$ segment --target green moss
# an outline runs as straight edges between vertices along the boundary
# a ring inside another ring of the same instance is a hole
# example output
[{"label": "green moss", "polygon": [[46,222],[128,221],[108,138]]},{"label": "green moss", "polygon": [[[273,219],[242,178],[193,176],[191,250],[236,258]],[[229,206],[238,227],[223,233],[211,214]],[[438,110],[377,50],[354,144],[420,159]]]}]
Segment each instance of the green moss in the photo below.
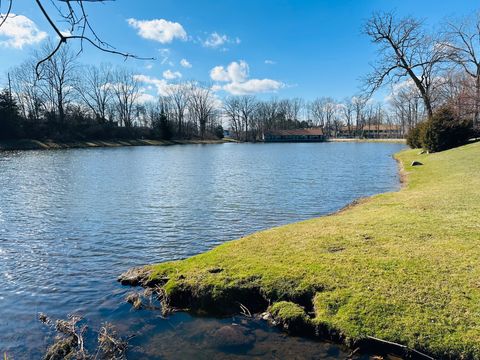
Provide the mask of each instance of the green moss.
[{"label": "green moss", "polygon": [[308,316],[303,307],[295,303],[288,301],[278,301],[268,308],[268,311],[272,316],[276,324],[281,326],[288,332],[296,334],[312,334],[314,329],[314,325],[310,317]]},{"label": "green moss", "polygon": [[[337,330],[346,339],[357,340],[370,336],[404,344],[439,357],[480,358],[480,142],[465,146],[436,154],[419,154],[419,150],[408,150],[397,154],[408,180],[402,191],[374,196],[340,213],[255,233],[242,239],[226,243],[208,252],[185,260],[153,265],[151,278],[169,277],[168,292],[176,294],[177,298],[211,312],[238,310],[238,302],[254,310],[266,310],[268,303],[280,303],[278,311],[300,315],[301,307],[313,312],[313,323]],[[412,160],[423,162],[424,166],[410,167]]]},{"label": "green moss", "polygon": [[272,314],[275,318],[287,323],[296,322],[308,322],[308,318],[306,314],[304,309],[300,306],[298,304],[286,301],[275,302],[272,306],[270,306],[268,311]]}]

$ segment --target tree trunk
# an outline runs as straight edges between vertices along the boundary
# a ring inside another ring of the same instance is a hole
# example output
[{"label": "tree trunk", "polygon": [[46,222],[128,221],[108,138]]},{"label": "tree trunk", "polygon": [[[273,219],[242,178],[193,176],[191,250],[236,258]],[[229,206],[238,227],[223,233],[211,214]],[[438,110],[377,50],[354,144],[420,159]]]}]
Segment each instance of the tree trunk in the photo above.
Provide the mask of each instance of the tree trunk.
[{"label": "tree trunk", "polygon": [[479,122],[480,112],[480,65],[477,65],[476,79],[475,86],[475,107],[474,118],[473,122],[475,127]]},{"label": "tree trunk", "polygon": [[[182,115],[180,111],[178,111],[178,136],[181,137],[182,137],[182,129],[183,113]],[[177,110],[179,110],[178,108]]]},{"label": "tree trunk", "polygon": [[200,122],[200,129],[201,139],[203,140],[204,138],[206,125],[206,121],[202,119]]},{"label": "tree trunk", "polygon": [[63,98],[62,93],[58,93],[58,97],[57,95],[58,100],[58,104],[59,120],[60,124],[63,125],[64,123],[65,113],[64,115]]}]

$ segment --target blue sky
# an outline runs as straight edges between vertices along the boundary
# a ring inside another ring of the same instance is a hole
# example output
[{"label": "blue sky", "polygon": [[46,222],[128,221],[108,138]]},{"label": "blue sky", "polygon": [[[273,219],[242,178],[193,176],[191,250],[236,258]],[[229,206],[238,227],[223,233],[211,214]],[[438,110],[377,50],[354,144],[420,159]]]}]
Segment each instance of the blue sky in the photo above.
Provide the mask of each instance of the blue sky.
[{"label": "blue sky", "polygon": [[[85,63],[109,62],[114,64],[126,64],[149,81],[153,89],[181,75],[182,80],[193,79],[214,84],[219,94],[258,93],[262,96],[297,97],[312,99],[318,96],[331,96],[339,99],[355,94],[358,90],[360,77],[369,71],[369,65],[375,58],[375,48],[361,32],[362,25],[373,11],[394,10],[400,15],[414,15],[426,20],[427,26],[434,26],[446,18],[467,16],[480,9],[480,5],[472,0],[447,1],[431,0],[304,0],[245,0],[241,1],[225,0],[210,1],[188,0],[172,0],[138,1],[118,0],[101,4],[87,4],[90,20],[101,37],[119,49],[142,56],[155,57],[156,61],[143,61],[129,60],[125,63],[122,58],[89,49],[82,54],[80,60]],[[38,31],[30,42],[25,38],[23,43],[12,40],[12,33],[0,32],[0,81],[5,82],[5,72],[22,61],[52,33],[32,0],[14,0],[14,13],[25,16],[33,22],[32,26]]]}]

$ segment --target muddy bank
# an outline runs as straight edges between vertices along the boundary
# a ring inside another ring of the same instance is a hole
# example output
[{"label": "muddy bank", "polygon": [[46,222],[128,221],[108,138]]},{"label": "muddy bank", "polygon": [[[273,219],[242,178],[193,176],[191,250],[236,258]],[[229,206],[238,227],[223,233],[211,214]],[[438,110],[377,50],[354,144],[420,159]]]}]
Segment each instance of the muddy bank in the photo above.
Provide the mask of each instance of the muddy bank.
[{"label": "muddy bank", "polygon": [[117,147],[130,146],[163,146],[184,144],[219,144],[233,141],[229,140],[152,140],[144,139],[122,140],[103,140],[81,141],[70,142],[42,141],[36,140],[24,139],[22,140],[0,141],[0,151],[25,150],[49,150],[58,149],[81,148]]}]

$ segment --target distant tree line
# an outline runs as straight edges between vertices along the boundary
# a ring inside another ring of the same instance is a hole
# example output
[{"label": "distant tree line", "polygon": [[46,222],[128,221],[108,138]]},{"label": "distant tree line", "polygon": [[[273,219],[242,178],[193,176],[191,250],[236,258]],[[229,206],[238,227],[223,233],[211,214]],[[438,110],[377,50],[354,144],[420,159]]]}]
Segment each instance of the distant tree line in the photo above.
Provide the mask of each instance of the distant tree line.
[{"label": "distant tree line", "polygon": [[265,132],[276,130],[283,130],[321,127],[326,135],[330,137],[337,137],[341,134],[352,137],[362,135],[362,130],[368,127],[383,124],[397,124],[396,120],[387,110],[383,104],[370,101],[368,97],[362,96],[355,96],[345,99],[341,102],[329,97],[321,97],[309,102],[299,98],[260,100],[253,96],[228,96],[223,102],[223,114],[228,123],[234,138],[245,141],[255,141],[260,140]]},{"label": "distant tree line", "polygon": [[175,84],[169,84],[165,94],[154,101],[142,101],[142,79],[131,70],[123,67],[114,67],[110,65],[88,66],[82,65],[77,62],[76,54],[67,46],[62,46],[55,54],[37,68],[38,60],[51,53],[51,45],[47,45],[30,59],[8,73],[8,83],[0,98],[0,138],[5,139],[26,138],[65,141],[86,139],[139,138],[169,139],[214,138],[223,136],[219,109],[210,87],[194,82]]},{"label": "distant tree line", "polygon": [[[480,123],[480,19],[479,15],[456,22],[443,23],[439,31],[428,33],[421,21],[411,17],[399,18],[393,13],[373,14],[365,26],[365,32],[378,47],[379,52],[373,70],[363,81],[364,87],[359,94],[340,101],[326,96],[309,101],[298,98],[262,100],[252,95],[230,96],[220,100],[214,93],[211,86],[192,81],[171,84],[163,83],[156,100],[145,101],[145,77],[123,67],[113,67],[109,65],[87,66],[77,63],[76,54],[67,46],[61,46],[52,57],[52,45],[47,45],[30,59],[8,73],[8,85],[0,97],[0,138],[25,138],[62,140],[128,138],[153,138],[168,139],[217,138],[223,136],[223,126],[229,127],[231,137],[241,141],[259,141],[267,131],[300,128],[322,127],[326,136],[363,137],[365,130],[385,125],[396,126],[401,137],[431,117],[440,109],[448,108],[454,119],[478,128]],[[372,101],[372,94],[383,85],[391,85],[391,90],[385,102]]]}]

